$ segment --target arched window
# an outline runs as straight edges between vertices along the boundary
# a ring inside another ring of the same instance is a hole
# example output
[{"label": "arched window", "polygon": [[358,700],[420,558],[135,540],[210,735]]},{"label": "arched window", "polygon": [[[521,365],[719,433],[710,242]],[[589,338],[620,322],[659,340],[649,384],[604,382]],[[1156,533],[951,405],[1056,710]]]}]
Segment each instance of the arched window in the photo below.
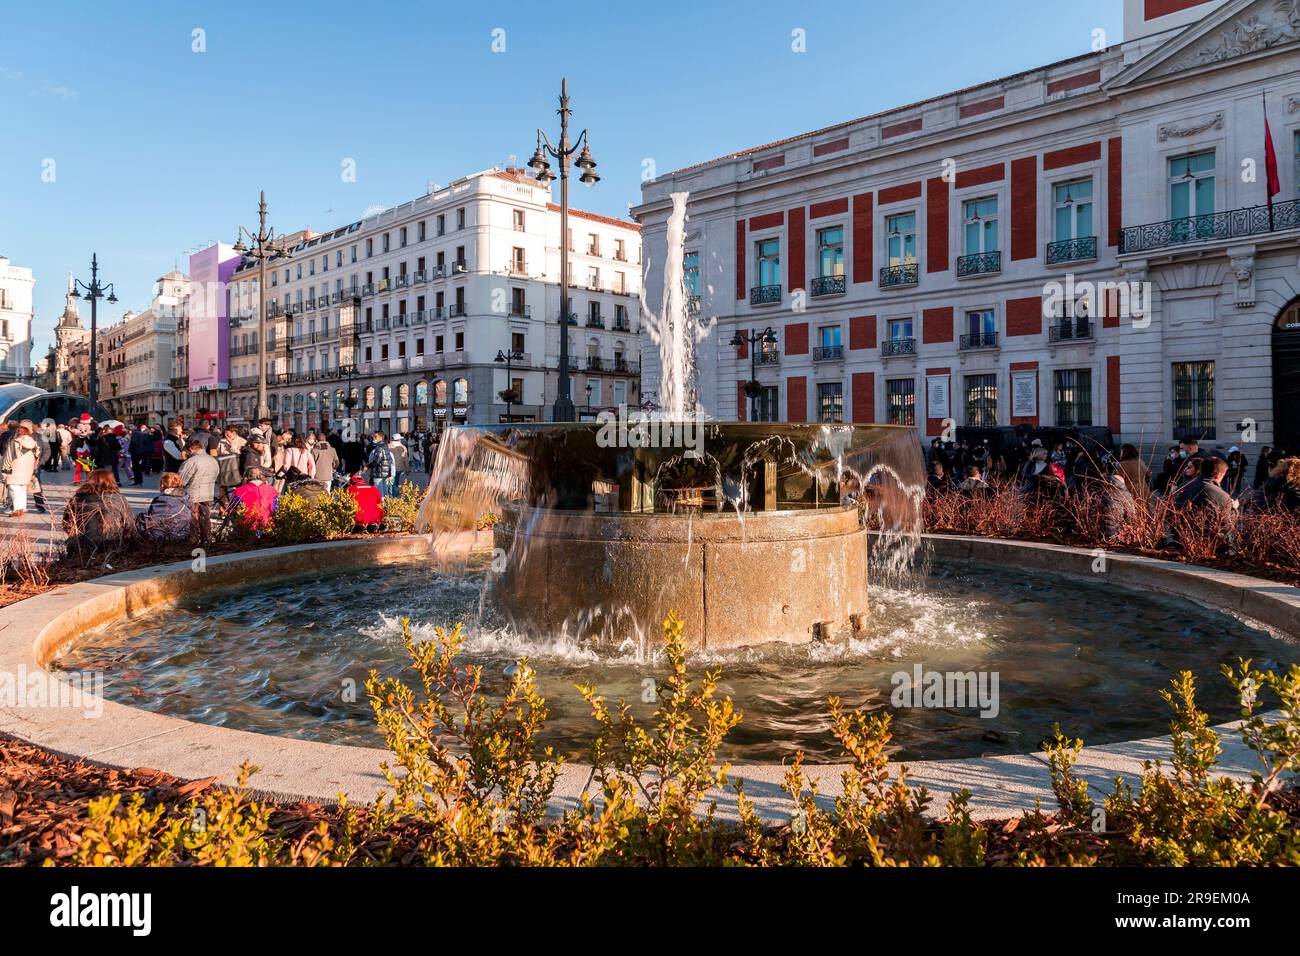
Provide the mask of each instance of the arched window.
[{"label": "arched window", "polygon": [[273,413],[277,411],[278,407],[278,395],[274,394],[270,394],[267,398],[268,410]]},{"label": "arched window", "polygon": [[390,410],[393,406],[393,390],[391,385],[386,385],[381,387],[381,408]]},{"label": "arched window", "polygon": [[439,405],[445,405],[447,401],[447,384],[445,380],[435,380],[434,389],[435,403]]},{"label": "arched window", "polygon": [[410,405],[410,387],[407,383],[402,383],[398,386],[397,401],[399,408],[408,408]]},{"label": "arched window", "polygon": [[305,410],[305,397],[302,393],[298,393],[294,399],[294,411],[301,412]]},{"label": "arched window", "polygon": [[415,401],[416,405],[422,407],[427,405],[429,400],[429,395],[428,382],[421,380],[416,382],[415,393]]},{"label": "arched window", "polygon": [[316,392],[310,392],[307,396],[307,411],[312,412],[316,412],[318,409],[318,396]]},{"label": "arched window", "polygon": [[369,386],[364,390],[363,409],[370,410],[375,408],[375,389],[373,386]]},{"label": "arched window", "polygon": [[[351,397],[354,403],[357,403],[359,400],[359,391],[357,387],[353,387],[351,390]],[[353,405],[354,409],[356,408],[356,404]]]},{"label": "arched window", "polygon": [[460,405],[468,404],[468,381],[464,378],[459,378],[454,381],[453,388],[453,404]]}]

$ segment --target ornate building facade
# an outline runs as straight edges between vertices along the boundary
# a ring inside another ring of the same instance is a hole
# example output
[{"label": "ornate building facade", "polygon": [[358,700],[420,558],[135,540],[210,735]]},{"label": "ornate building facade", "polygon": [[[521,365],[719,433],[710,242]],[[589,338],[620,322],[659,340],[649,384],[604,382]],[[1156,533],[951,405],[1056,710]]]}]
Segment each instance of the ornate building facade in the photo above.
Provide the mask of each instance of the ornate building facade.
[{"label": "ornate building facade", "polygon": [[[989,83],[739,152],[647,182],[638,209],[648,264],[664,262],[672,193],[689,192],[685,268],[689,296],[717,325],[699,347],[698,396],[703,409],[721,418],[888,422],[915,426],[919,436],[939,436],[955,426],[1107,425],[1117,439],[1153,446],[1191,435],[1221,446],[1300,441],[1300,0],[1126,0],[1126,42]],[[1278,159],[1279,194],[1269,197],[1265,118]],[[771,328],[773,336],[756,354],[731,341]],[[658,310],[662,275],[646,274],[647,310]],[[654,351],[644,349],[646,380],[659,375]]]}]

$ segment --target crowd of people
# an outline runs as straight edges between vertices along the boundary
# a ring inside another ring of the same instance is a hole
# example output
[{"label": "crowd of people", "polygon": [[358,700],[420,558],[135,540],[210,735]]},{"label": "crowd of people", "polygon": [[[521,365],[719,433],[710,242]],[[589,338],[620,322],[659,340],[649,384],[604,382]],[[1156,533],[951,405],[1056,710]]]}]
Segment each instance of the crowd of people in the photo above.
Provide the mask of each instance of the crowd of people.
[{"label": "crowd of people", "polygon": [[1152,468],[1133,444],[1123,444],[1117,457],[1107,449],[1071,439],[1046,447],[1041,440],[1025,438],[1021,444],[993,450],[979,443],[932,441],[928,455],[930,491],[954,491],[973,496],[991,495],[997,488],[1016,488],[1028,501],[1063,500],[1075,496],[1099,496],[1105,534],[1116,537],[1136,512],[1138,501],[1150,504],[1165,503],[1179,509],[1212,509],[1216,515],[1230,522],[1243,513],[1274,508],[1300,515],[1300,457],[1273,446],[1264,446],[1253,464],[1240,447],[1206,450],[1193,438],[1169,446],[1158,470]]},{"label": "crowd of people", "polygon": [[[39,475],[69,469],[76,489],[62,516],[70,553],[81,554],[118,550],[135,538],[155,542],[208,541],[213,529],[228,524],[258,535],[270,527],[279,497],[288,488],[311,499],[340,488],[357,501],[357,523],[359,530],[380,531],[385,521],[384,499],[397,493],[414,472],[431,468],[438,437],[423,432],[387,436],[379,431],[346,439],[341,431],[276,431],[268,418],[251,427],[227,423],[214,429],[202,421],[187,429],[179,419],[162,428],[141,423],[130,429],[118,422],[96,422],[85,414],[67,423],[10,422],[0,435],[0,466],[3,470],[5,516],[22,518],[29,508],[48,513]],[[125,480],[138,487],[157,473],[159,490],[144,512],[135,516],[120,489]]]}]

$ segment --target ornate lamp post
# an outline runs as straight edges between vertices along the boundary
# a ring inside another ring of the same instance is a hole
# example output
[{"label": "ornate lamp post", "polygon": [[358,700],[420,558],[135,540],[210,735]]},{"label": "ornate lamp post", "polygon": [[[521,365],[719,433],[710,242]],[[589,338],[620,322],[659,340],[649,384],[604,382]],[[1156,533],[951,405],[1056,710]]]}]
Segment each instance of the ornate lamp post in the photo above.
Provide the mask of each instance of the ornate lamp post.
[{"label": "ornate lamp post", "polygon": [[512,349],[508,352],[499,350],[494,359],[495,362],[505,364],[507,375],[507,387],[503,393],[507,407],[507,413],[506,417],[507,423],[512,422],[512,406],[514,397],[512,375],[512,364],[522,360],[523,355],[520,351]]},{"label": "ornate lamp post", "polygon": [[590,153],[587,130],[583,130],[572,144],[569,137],[569,118],[571,113],[567,91],[567,79],[562,79],[560,102],[561,133],[558,147],[552,144],[546,133],[539,127],[536,150],[528,165],[535,171],[537,182],[546,187],[557,177],[550,169],[548,154],[557,160],[560,168],[561,194],[560,248],[561,252],[560,297],[560,364],[556,398],[553,408],[553,421],[575,421],[576,413],[571,394],[571,379],[569,373],[568,338],[569,314],[568,196],[570,161],[576,152],[577,158],[571,162],[582,170],[580,181],[586,185],[594,185],[601,178],[594,173],[596,164]]},{"label": "ornate lamp post", "polygon": [[756,377],[756,368],[759,344],[775,345],[778,340],[775,331],[769,326],[760,332],[751,332],[746,335],[737,329],[729,344],[734,347],[739,348],[747,343],[750,347],[751,367],[751,379],[746,385],[746,393],[750,398],[751,402],[750,421],[757,421],[757,400],[759,392],[759,388]]},{"label": "ornate lamp post", "polygon": [[[259,227],[255,234],[243,226],[239,226],[239,237],[233,247],[235,251],[258,261],[258,345],[260,353],[258,373],[257,414],[258,419],[269,418],[270,414],[267,399],[267,379],[266,366],[268,355],[266,344],[266,267],[268,260],[291,259],[288,245],[283,236],[278,236],[266,226],[267,212],[265,192],[261,191],[259,201]],[[243,241],[248,238],[248,245]]]},{"label": "ornate lamp post", "polygon": [[103,284],[99,280],[98,275],[97,254],[92,253],[91,272],[91,280],[88,285],[80,280],[73,279],[72,293],[76,294],[78,288],[85,290],[83,298],[91,303],[90,343],[88,398],[92,406],[98,400],[97,340],[97,302],[101,297],[111,304],[117,303],[112,283]]},{"label": "ornate lamp post", "polygon": [[593,386],[590,381],[585,385],[585,390],[587,398],[586,406],[588,416],[590,416],[592,412],[591,401],[593,390]]}]

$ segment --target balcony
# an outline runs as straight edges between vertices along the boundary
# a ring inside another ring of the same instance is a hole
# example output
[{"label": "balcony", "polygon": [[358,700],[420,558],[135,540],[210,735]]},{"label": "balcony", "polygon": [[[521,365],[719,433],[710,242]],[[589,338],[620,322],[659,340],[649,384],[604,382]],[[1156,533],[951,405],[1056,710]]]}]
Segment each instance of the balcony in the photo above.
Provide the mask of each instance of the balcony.
[{"label": "balcony", "polygon": [[1050,265],[1068,263],[1092,261],[1097,259],[1097,237],[1085,237],[1049,243],[1046,248],[1046,264]]},{"label": "balcony", "polygon": [[592,328],[605,329],[605,323],[602,315],[598,313],[594,314],[589,314],[586,320],[586,327]]},{"label": "balcony", "polygon": [[810,294],[814,297],[845,294],[846,289],[846,281],[843,275],[816,277],[812,279]]},{"label": "balcony", "polygon": [[616,319],[611,327],[613,331],[618,332],[631,333],[630,322],[625,318],[622,319]]},{"label": "balcony", "polygon": [[528,271],[526,262],[519,260],[511,260],[507,266],[507,270],[510,274],[520,276],[528,276]]},{"label": "balcony", "polygon": [[414,282],[419,283],[424,283],[428,281],[429,275],[426,270],[419,270],[414,273]]},{"label": "balcony", "polygon": [[613,371],[617,374],[636,374],[638,370],[637,364],[629,362],[626,359],[616,356],[614,360]]},{"label": "balcony", "polygon": [[452,263],[452,267],[451,269],[452,273],[467,273],[467,262],[464,260],[457,260]]},{"label": "balcony", "polygon": [[756,354],[756,364],[760,366],[769,366],[774,367],[780,365],[780,351],[776,349],[768,349],[764,350],[759,350]]},{"label": "balcony", "polygon": [[750,305],[762,305],[779,304],[782,300],[782,285],[763,285],[750,288]]},{"label": "balcony", "polygon": [[880,288],[884,289],[901,288],[915,286],[919,283],[919,263],[911,262],[900,265],[884,267],[880,270],[879,277]]},{"label": "balcony", "polygon": [[898,337],[885,339],[881,344],[882,357],[901,356],[914,356],[916,352],[916,341],[914,337]]},{"label": "balcony", "polygon": [[963,351],[969,350],[988,349],[996,348],[998,344],[998,337],[996,332],[976,332],[962,335],[960,338],[959,349]]},{"label": "balcony", "polygon": [[1124,254],[1146,252],[1208,241],[1221,241],[1291,230],[1300,229],[1300,199],[1274,204],[1271,208],[1265,205],[1123,228],[1120,234],[1119,253]]},{"label": "balcony", "polygon": [[531,317],[531,305],[519,305],[511,303],[509,314],[512,317],[521,317],[526,318]]},{"label": "balcony", "polygon": [[961,278],[999,274],[1002,270],[1001,251],[992,251],[958,257],[956,261],[956,277]]},{"label": "balcony", "polygon": [[813,362],[842,361],[844,356],[843,345],[835,345],[833,346],[827,346],[817,347],[813,349]]},{"label": "balcony", "polygon": [[586,359],[586,369],[589,371],[603,371],[603,361],[601,357],[597,356],[588,356]]},{"label": "balcony", "polygon": [[400,274],[394,279],[393,288],[398,289],[407,287],[410,283],[408,274]]},{"label": "balcony", "polygon": [[464,317],[466,314],[466,305],[463,303],[455,303],[448,307],[449,317]]},{"label": "balcony", "polygon": [[1086,317],[1073,320],[1058,320],[1051,323],[1048,328],[1049,342],[1065,342],[1081,340],[1090,340],[1094,338],[1094,326]]},{"label": "balcony", "polygon": [[367,283],[362,286],[362,295],[367,297],[375,295],[375,285],[372,283]]}]

